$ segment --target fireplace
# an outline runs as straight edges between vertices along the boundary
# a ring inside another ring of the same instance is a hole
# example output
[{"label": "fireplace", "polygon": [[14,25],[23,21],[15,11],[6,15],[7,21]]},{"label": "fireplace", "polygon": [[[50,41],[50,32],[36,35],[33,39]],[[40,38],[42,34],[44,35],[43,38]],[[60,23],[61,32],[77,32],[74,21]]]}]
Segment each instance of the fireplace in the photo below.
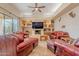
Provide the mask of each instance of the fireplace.
[{"label": "fireplace", "polygon": [[41,34],[41,30],[35,30],[35,34]]}]

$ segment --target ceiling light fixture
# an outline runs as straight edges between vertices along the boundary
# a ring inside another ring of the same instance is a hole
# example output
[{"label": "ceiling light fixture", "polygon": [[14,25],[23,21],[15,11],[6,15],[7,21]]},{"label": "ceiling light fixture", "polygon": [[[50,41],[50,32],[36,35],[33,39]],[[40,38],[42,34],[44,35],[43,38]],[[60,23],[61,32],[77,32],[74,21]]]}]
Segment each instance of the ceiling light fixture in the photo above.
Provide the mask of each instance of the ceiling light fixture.
[{"label": "ceiling light fixture", "polygon": [[46,7],[44,6],[38,6],[38,4],[36,2],[34,7],[32,6],[28,6],[29,8],[33,8],[32,12],[33,12],[37,11],[42,12],[41,9]]}]

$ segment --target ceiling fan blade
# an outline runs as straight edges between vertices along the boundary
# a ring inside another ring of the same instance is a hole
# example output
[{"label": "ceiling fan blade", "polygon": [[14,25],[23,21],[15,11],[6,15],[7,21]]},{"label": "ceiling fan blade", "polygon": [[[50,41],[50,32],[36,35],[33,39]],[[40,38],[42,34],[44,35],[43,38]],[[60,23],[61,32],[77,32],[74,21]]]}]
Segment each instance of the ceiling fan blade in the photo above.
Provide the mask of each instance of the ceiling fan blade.
[{"label": "ceiling fan blade", "polygon": [[39,9],[38,10],[39,12],[43,12]]},{"label": "ceiling fan blade", "polygon": [[45,6],[39,6],[41,7],[37,7],[40,8],[45,8]]},{"label": "ceiling fan blade", "polygon": [[32,12],[36,11],[34,10],[36,9],[32,10]]},{"label": "ceiling fan blade", "polygon": [[35,8],[37,8],[37,3],[35,3]]},{"label": "ceiling fan blade", "polygon": [[30,8],[34,8],[36,7],[28,6]]}]

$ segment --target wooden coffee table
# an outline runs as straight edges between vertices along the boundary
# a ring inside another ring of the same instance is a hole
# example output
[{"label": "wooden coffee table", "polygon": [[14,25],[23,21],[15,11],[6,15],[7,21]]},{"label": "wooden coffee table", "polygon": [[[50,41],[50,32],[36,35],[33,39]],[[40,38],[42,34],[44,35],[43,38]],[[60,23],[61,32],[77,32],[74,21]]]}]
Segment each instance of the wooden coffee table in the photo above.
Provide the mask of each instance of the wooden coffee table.
[{"label": "wooden coffee table", "polygon": [[43,41],[48,40],[48,35],[41,35],[40,37],[40,41]]}]

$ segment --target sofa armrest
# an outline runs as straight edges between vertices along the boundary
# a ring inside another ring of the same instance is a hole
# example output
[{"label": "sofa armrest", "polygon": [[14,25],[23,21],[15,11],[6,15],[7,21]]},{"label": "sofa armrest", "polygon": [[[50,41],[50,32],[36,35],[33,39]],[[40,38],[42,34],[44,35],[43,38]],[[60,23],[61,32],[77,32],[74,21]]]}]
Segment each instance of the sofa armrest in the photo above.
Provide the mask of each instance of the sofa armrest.
[{"label": "sofa armrest", "polygon": [[56,40],[55,43],[55,47],[56,45],[59,49],[58,53],[60,51],[61,51],[60,54],[61,55],[63,55],[72,56],[70,55],[75,56],[79,56],[79,48],[78,48],[73,45],[71,45],[61,40]]}]

